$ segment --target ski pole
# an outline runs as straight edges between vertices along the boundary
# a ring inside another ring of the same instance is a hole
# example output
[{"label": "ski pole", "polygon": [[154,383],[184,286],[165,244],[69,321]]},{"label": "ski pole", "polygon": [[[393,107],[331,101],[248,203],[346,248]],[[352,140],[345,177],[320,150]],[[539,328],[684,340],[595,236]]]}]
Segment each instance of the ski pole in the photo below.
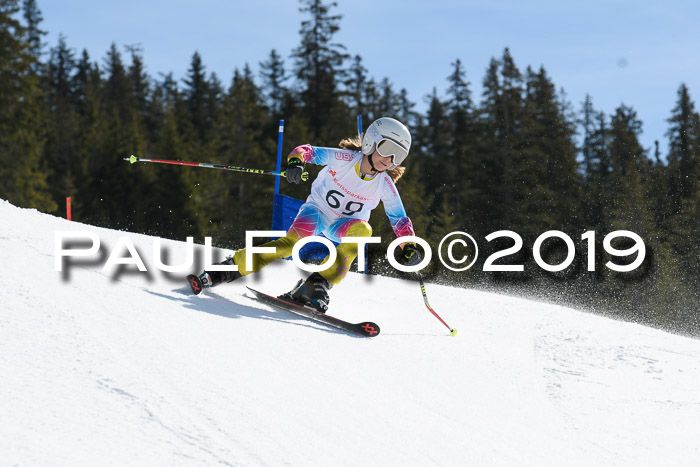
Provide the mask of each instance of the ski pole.
[{"label": "ski pole", "polygon": [[[257,174],[270,175],[281,177],[286,177],[286,171],[276,171],[257,169],[239,167],[235,166],[206,163],[169,160],[140,158],[132,155],[128,158],[124,158],[123,160],[128,161],[132,164],[139,162],[146,162],[167,164],[200,167],[219,169],[240,172]],[[307,181],[309,176],[308,172],[304,172],[301,177],[303,181]]]},{"label": "ski pole", "polygon": [[420,272],[416,272],[420,282],[421,290],[425,304],[429,311],[444,325],[449,329],[450,335],[455,336],[457,332],[456,328],[451,328],[434,310],[429,304],[425,288],[425,285],[423,281],[422,276]]}]

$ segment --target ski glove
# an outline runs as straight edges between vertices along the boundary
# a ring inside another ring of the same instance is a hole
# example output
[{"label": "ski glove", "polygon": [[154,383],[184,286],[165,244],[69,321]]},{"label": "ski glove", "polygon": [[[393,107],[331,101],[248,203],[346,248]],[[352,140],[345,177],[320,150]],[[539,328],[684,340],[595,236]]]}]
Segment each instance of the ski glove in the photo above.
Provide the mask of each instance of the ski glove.
[{"label": "ski glove", "polygon": [[288,161],[285,176],[289,183],[299,184],[302,180],[302,176],[304,169],[304,164],[299,158],[293,158]]},{"label": "ski glove", "polygon": [[420,252],[414,243],[407,243],[402,250],[402,254],[400,255],[400,259],[404,266],[414,266],[418,264],[422,261],[422,256]]}]

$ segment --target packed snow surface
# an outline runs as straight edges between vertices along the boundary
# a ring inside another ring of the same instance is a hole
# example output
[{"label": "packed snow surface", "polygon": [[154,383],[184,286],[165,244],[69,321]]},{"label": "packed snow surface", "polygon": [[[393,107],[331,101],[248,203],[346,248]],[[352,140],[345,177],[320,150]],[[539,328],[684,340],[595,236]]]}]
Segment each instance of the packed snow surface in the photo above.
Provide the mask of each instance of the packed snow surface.
[{"label": "packed snow surface", "polygon": [[[284,260],[251,277],[193,297],[180,274],[165,274],[155,269],[153,237],[98,228],[15,207],[0,200],[0,308],[0,464],[5,465],[350,465],[607,465],[700,466],[700,341],[559,306],[477,291],[426,284],[431,306],[460,333],[455,337],[425,308],[417,282],[353,274],[331,291],[331,314],[353,322],[376,321],[383,332],[373,339],[355,337],[256,302],[246,292],[246,284],[276,295],[288,291],[304,273]],[[55,234],[60,231],[94,232],[101,242],[98,254],[66,261],[63,272],[56,272]],[[109,255],[129,258],[123,237],[134,244],[149,273],[128,266],[102,271]],[[163,241],[170,265],[185,260],[186,243]]]}]

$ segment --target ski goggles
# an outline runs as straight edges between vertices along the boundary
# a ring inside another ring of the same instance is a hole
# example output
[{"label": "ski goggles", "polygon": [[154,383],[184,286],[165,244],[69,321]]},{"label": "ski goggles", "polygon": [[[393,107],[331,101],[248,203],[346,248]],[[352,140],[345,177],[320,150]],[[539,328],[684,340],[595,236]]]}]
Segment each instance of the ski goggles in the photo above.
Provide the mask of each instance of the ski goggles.
[{"label": "ski goggles", "polygon": [[408,151],[403,147],[397,143],[392,140],[388,139],[382,139],[377,145],[376,149],[379,154],[384,157],[392,157],[392,161],[396,164],[400,164],[408,155]]}]

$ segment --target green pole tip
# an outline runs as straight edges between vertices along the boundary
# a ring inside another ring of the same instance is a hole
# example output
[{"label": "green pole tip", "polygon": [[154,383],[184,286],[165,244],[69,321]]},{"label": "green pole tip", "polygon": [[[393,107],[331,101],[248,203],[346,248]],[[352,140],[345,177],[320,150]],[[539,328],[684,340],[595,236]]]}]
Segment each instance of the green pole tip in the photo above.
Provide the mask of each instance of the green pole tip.
[{"label": "green pole tip", "polygon": [[133,155],[131,155],[129,159],[130,163],[132,164],[136,162],[138,162],[139,158]]},{"label": "green pole tip", "polygon": [[456,328],[452,328],[451,330],[450,328],[450,334],[451,336],[455,336],[457,335],[457,331]]}]

